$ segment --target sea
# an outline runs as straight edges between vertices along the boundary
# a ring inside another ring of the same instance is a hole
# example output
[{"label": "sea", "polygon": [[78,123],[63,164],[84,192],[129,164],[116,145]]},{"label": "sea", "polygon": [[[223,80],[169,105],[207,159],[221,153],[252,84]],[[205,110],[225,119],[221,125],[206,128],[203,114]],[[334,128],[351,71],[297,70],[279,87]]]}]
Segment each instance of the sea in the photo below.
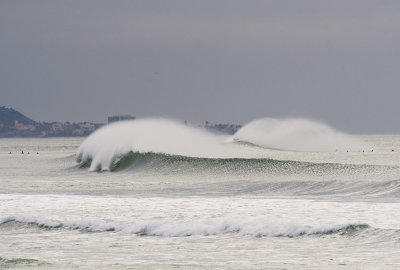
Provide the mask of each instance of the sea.
[{"label": "sea", "polygon": [[108,125],[86,138],[0,138],[0,269],[293,269],[400,269],[400,135],[346,135],[321,124],[303,120],[281,121],[262,120],[244,128],[233,136],[211,133],[166,119],[144,119]]}]

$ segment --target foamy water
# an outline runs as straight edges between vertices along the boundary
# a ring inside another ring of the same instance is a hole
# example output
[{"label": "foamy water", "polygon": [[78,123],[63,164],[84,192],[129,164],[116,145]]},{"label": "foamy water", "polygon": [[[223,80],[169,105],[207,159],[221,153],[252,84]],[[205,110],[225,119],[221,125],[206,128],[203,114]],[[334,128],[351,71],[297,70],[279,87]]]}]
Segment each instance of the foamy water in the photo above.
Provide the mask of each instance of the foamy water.
[{"label": "foamy water", "polygon": [[311,152],[334,151],[345,151],[349,150],[356,151],[365,147],[362,143],[341,132],[337,131],[325,124],[305,119],[290,119],[282,120],[270,118],[263,118],[251,122],[247,124],[234,135],[234,140],[239,141],[248,142],[260,146],[268,148],[293,151],[307,151]]},{"label": "foamy water", "polygon": [[[19,139],[0,139],[0,268],[15,269],[291,269],[398,269],[400,265],[400,142],[400,135],[346,135],[322,124],[303,120],[261,120],[249,124],[232,137],[216,135],[164,119],[144,119],[139,121],[120,123],[105,127],[87,138]],[[294,149],[297,144],[307,141],[307,136],[321,137],[316,144],[312,141]],[[298,128],[290,130],[284,128],[289,122]],[[30,151],[30,155],[21,155],[21,150]],[[325,148],[334,142],[335,148]],[[81,165],[75,161],[80,158]]]},{"label": "foamy water", "polygon": [[[334,130],[326,125],[308,120],[300,119],[279,120],[266,118],[254,121],[241,128],[237,133],[230,137],[216,135],[197,128],[189,127],[172,120],[160,119],[144,119],[133,121],[125,121],[108,125],[90,135],[80,146],[77,153],[78,162],[84,163],[90,161],[90,170],[109,170],[114,160],[130,152],[150,153],[148,152],[199,158],[215,158],[219,159],[236,158],[260,158],[283,159],[272,150],[284,150],[308,152],[336,152],[361,151],[361,149],[370,149],[369,145],[345,134]],[[250,143],[252,145],[238,144],[238,142]]]}]

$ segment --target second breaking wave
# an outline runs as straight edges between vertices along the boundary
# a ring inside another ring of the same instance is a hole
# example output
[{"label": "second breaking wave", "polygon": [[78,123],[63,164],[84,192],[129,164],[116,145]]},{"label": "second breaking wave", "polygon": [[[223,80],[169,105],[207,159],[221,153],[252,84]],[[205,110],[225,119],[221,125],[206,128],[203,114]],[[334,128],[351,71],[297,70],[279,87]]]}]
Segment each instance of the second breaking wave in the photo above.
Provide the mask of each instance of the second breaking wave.
[{"label": "second breaking wave", "polygon": [[[140,119],[140,120],[120,122],[108,125],[91,134],[80,146],[77,153],[78,162],[85,163],[90,162],[90,171],[109,170],[112,163],[118,158],[130,152],[151,153],[149,152],[197,158],[222,159],[265,159],[269,151],[264,148],[298,151],[335,151],[345,146],[349,150],[357,144],[345,135],[337,132],[325,125],[310,121],[296,119],[281,121],[277,124],[269,119],[263,119],[252,122],[242,128],[232,137],[219,136],[203,130],[181,124],[175,121],[164,119]],[[288,126],[292,127],[289,131]]]},{"label": "second breaking wave", "polygon": [[52,219],[33,217],[5,217],[0,220],[0,229],[16,229],[19,227],[27,227],[31,226],[46,230],[55,230],[59,229],[70,230],[78,230],[84,232],[118,232],[132,234],[139,236],[183,237],[186,236],[208,236],[234,233],[242,236],[263,237],[293,237],[317,235],[328,235],[332,234],[349,235],[365,230],[371,227],[367,224],[352,223],[346,224],[324,225],[307,225],[251,219],[247,220],[225,219],[216,219],[182,220],[162,219],[142,220],[134,222],[128,222],[99,219],[85,219],[78,221],[61,221]]}]

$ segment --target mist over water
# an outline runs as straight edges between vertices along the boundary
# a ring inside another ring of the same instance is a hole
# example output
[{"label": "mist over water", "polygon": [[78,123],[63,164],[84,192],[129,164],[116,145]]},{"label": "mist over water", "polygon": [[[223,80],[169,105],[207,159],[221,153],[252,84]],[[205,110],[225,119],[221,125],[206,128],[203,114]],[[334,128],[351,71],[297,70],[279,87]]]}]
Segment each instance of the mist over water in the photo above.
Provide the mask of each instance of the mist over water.
[{"label": "mist over water", "polygon": [[234,140],[238,141],[247,142],[263,147],[282,150],[301,151],[334,151],[338,150],[343,151],[360,149],[360,143],[341,132],[337,131],[325,124],[306,119],[285,119],[283,120],[271,118],[261,118],[253,121],[245,125],[234,135]]},{"label": "mist over water", "polygon": [[235,147],[223,142],[220,137],[200,129],[186,126],[175,121],[164,119],[140,119],[142,120],[124,121],[108,125],[95,132],[84,141],[78,150],[77,158],[84,162],[89,159],[92,160],[90,170],[98,170],[96,169],[108,170],[113,160],[131,151],[145,153],[151,152],[195,157],[222,158],[237,156],[236,152],[242,154],[242,153],[235,151]]},{"label": "mist over water", "polygon": [[293,151],[307,151],[311,152],[330,151],[339,151],[360,149],[360,143],[341,132],[336,131],[328,125],[305,119],[293,119],[281,120],[269,118],[258,119],[247,124],[232,136],[228,137],[214,134],[205,130],[184,125],[176,121],[159,118],[133,120],[110,124],[93,133],[81,145],[77,153],[77,160],[83,164],[90,162],[90,170],[110,170],[112,163],[118,158],[130,152],[149,153],[148,152],[199,158],[221,159],[234,158],[268,158],[263,148]]}]

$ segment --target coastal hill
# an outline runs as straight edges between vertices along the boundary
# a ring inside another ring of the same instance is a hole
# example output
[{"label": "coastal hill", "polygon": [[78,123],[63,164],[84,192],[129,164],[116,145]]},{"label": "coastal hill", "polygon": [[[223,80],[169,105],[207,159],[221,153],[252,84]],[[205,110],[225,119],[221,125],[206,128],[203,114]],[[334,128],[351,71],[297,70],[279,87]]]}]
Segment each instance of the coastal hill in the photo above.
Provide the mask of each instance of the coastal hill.
[{"label": "coastal hill", "polygon": [[17,111],[12,108],[8,108],[4,106],[0,106],[0,128],[5,128],[3,127],[9,128],[14,126],[16,120],[19,123],[26,125],[35,125],[38,123],[27,117],[21,113]]},{"label": "coastal hill", "polygon": [[88,122],[72,123],[68,122],[64,123],[58,122],[37,122],[33,120],[12,108],[8,108],[4,106],[0,106],[0,137],[58,137],[81,136],[86,136],[102,125]]}]

